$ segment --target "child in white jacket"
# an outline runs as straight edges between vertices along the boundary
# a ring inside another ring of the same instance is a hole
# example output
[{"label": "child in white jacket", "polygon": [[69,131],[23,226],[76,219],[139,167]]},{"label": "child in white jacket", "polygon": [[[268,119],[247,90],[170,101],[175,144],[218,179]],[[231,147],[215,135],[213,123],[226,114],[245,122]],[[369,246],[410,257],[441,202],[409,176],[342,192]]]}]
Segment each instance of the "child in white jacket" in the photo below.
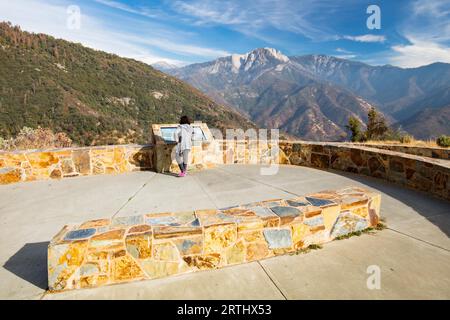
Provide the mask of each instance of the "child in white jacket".
[{"label": "child in white jacket", "polygon": [[175,141],[177,141],[176,152],[176,160],[179,166],[180,170],[179,177],[183,177],[186,176],[189,156],[189,153],[192,147],[192,140],[194,131],[190,124],[190,119],[186,116],[182,116],[180,119],[179,125],[176,130],[174,134]]}]

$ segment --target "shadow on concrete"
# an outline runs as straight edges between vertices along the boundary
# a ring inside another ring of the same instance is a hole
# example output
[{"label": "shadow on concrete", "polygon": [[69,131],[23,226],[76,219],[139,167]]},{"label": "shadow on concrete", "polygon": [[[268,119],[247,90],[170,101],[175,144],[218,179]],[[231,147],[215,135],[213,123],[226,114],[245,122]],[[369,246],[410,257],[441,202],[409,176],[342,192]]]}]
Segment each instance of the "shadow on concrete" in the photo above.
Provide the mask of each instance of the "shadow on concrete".
[{"label": "shadow on concrete", "polygon": [[448,237],[450,237],[450,202],[447,201],[427,193],[415,190],[393,183],[372,177],[359,175],[357,174],[331,170],[329,171],[333,173],[361,183],[373,188],[377,189],[407,205],[441,230]]},{"label": "shadow on concrete", "polygon": [[38,287],[42,289],[46,290],[48,286],[47,265],[47,250],[49,242],[40,242],[36,243],[26,243],[21,249],[8,259],[8,261],[2,266],[7,270]]}]

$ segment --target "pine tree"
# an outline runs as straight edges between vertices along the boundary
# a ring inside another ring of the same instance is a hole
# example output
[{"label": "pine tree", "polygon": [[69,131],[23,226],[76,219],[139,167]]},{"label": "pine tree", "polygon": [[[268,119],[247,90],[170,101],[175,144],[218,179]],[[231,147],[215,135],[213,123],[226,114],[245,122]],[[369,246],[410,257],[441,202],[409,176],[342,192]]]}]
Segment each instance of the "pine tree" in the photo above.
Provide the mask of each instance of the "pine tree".
[{"label": "pine tree", "polygon": [[373,107],[369,110],[368,115],[367,129],[365,135],[365,136],[367,140],[372,140],[383,139],[383,136],[387,133],[388,129],[389,129],[383,116],[376,111]]},{"label": "pine tree", "polygon": [[348,123],[346,126],[346,127],[351,133],[351,141],[353,142],[357,142],[362,141],[364,137],[362,132],[361,129],[361,124],[359,120],[355,117],[351,116],[349,119]]}]

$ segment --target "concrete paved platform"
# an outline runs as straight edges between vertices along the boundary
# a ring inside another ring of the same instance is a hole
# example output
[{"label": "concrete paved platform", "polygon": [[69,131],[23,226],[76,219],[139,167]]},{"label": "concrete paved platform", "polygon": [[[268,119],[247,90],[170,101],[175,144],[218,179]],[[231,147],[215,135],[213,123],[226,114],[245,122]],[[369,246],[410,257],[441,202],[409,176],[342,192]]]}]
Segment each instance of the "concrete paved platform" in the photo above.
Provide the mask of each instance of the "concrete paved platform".
[{"label": "concrete paved platform", "polygon": [[[303,167],[280,166],[279,172],[272,176],[260,176],[260,166],[230,165],[194,173],[183,179],[152,172],[139,172],[114,176],[99,176],[76,178],[58,181],[41,181],[0,186],[0,299],[308,299],[341,298],[382,299],[450,299],[450,203],[425,194],[399,187],[376,179],[338,172],[329,172]],[[46,252],[49,239],[65,224],[96,218],[132,215],[158,211],[174,211],[220,207],[278,197],[287,198],[312,192],[343,187],[348,185],[360,185],[382,192],[382,214],[389,228],[372,235],[365,235],[327,244],[321,249],[305,254],[279,257],[237,266],[162,279],[53,294],[44,292],[47,284]],[[368,290],[366,283],[368,277],[367,268],[371,265],[379,266],[381,271],[381,289]]]}]

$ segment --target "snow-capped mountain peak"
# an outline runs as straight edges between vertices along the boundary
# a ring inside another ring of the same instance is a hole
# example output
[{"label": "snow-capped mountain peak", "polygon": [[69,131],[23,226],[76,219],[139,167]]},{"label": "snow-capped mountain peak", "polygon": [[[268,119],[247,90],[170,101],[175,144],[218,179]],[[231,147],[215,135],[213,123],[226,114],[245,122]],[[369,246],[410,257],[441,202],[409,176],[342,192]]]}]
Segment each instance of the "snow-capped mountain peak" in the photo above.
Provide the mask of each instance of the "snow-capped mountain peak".
[{"label": "snow-capped mountain peak", "polygon": [[269,65],[273,66],[281,63],[285,63],[289,61],[289,58],[280,52],[280,51],[273,48],[259,48],[244,54],[233,54],[230,58],[231,64],[231,68],[232,72],[236,73],[240,70],[248,71],[250,69],[256,66],[262,66]]},{"label": "snow-capped mountain peak", "polygon": [[273,48],[267,48],[267,47],[263,49],[276,59],[282,61],[280,62],[285,62],[289,61],[289,58],[285,55],[280,52],[280,51]]}]

